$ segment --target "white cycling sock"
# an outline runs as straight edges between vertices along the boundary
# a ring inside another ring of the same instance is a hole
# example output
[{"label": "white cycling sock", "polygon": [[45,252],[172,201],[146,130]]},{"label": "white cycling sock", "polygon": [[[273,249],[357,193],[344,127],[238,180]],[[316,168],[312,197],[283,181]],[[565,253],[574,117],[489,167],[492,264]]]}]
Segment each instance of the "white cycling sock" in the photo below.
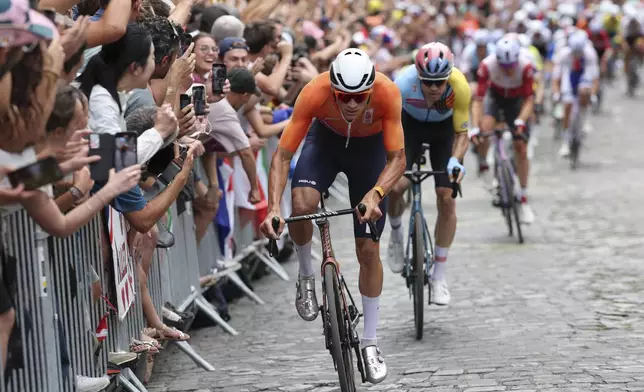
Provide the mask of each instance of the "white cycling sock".
[{"label": "white cycling sock", "polygon": [[392,228],[392,238],[393,238],[399,241],[402,241],[404,234],[402,226],[402,216],[395,217],[390,215],[389,219],[391,228]]},{"label": "white cycling sock", "polygon": [[443,280],[445,277],[446,262],[449,248],[445,248],[437,246],[435,248],[435,256],[434,268],[431,279],[435,280]]},{"label": "white cycling sock", "polygon": [[299,276],[311,277],[315,275],[312,267],[311,258],[311,252],[312,244],[310,240],[307,244],[300,246],[296,244],[295,246],[299,263]]},{"label": "white cycling sock", "polygon": [[362,340],[364,346],[365,341],[371,342],[375,342],[377,338],[376,333],[378,323],[379,315],[379,301],[380,297],[368,297],[362,294],[362,300],[364,320],[364,328]]}]

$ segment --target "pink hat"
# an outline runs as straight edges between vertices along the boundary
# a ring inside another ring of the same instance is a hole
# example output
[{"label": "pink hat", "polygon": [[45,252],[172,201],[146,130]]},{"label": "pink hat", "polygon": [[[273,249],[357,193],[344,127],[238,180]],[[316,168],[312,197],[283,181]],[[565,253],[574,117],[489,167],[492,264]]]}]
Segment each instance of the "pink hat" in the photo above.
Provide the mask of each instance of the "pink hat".
[{"label": "pink hat", "polygon": [[302,26],[302,30],[305,35],[314,37],[314,38],[318,40],[322,38],[324,35],[324,31],[317,26],[314,22],[308,21],[303,21]]},{"label": "pink hat", "polygon": [[20,46],[33,43],[42,39],[51,40],[58,35],[58,31],[55,25],[44,15],[30,8],[28,0],[0,0],[0,47],[11,47]]}]

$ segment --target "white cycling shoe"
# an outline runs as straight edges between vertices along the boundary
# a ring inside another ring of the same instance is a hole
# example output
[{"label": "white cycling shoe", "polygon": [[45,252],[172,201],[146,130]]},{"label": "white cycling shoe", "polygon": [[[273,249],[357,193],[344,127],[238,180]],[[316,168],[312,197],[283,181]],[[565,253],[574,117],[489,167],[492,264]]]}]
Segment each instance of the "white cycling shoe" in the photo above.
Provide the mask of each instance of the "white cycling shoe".
[{"label": "white cycling shoe", "polygon": [[430,284],[431,289],[430,292],[430,303],[442,306],[448,305],[450,303],[451,297],[446,280],[444,279],[439,280],[435,280],[431,279]]},{"label": "white cycling shoe", "polygon": [[559,150],[559,155],[564,158],[566,158],[570,156],[570,149],[569,144],[568,142],[564,142]]},{"label": "white cycling shoe", "polygon": [[387,261],[390,268],[392,272],[397,273],[402,272],[404,265],[404,247],[402,241],[396,238],[393,234],[390,238],[387,251]]},{"label": "white cycling shoe", "polygon": [[368,382],[375,384],[381,383],[386,377],[388,373],[388,369],[381,351],[379,347],[375,344],[373,344],[361,349],[363,360],[365,367],[365,376]]},{"label": "white cycling shoe", "polygon": [[521,202],[519,210],[519,219],[521,223],[526,224],[532,224],[534,221],[534,214],[529,204],[528,204],[526,200],[525,202]]}]

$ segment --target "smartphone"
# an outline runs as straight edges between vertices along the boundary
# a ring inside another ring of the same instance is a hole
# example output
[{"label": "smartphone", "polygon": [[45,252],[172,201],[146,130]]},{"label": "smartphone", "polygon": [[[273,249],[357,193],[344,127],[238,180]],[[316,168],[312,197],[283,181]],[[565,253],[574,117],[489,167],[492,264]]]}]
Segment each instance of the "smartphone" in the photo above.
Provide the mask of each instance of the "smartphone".
[{"label": "smartphone", "polygon": [[184,160],[187,155],[188,147],[184,145],[179,145],[179,158]]},{"label": "smartphone", "polygon": [[213,94],[223,94],[223,88],[226,80],[227,74],[227,69],[225,64],[213,64],[212,69],[212,86]]},{"label": "smartphone", "polygon": [[8,174],[8,178],[11,184],[14,188],[23,183],[25,190],[32,190],[60,180],[64,177],[59,167],[57,162],[53,157],[49,157],[18,169]]},{"label": "smartphone", "polygon": [[192,99],[191,99],[190,95],[186,94],[181,94],[180,97],[180,109],[182,110],[187,106],[192,103]]},{"label": "smartphone", "polygon": [[192,89],[193,102],[194,106],[195,114],[198,115],[205,115],[206,95],[205,85],[194,85]]},{"label": "smartphone", "polygon": [[175,177],[181,170],[182,168],[176,162],[172,161],[159,176],[158,179],[166,186],[170,184]]},{"label": "smartphone", "polygon": [[110,169],[114,167],[114,152],[115,136],[110,134],[102,134],[94,133],[89,135],[89,146],[90,148],[88,156],[98,155],[102,158],[98,161],[90,164],[90,172],[92,180],[99,182],[108,182]]},{"label": "smartphone", "polygon": [[115,134],[114,149],[114,167],[117,172],[134,165],[137,164],[137,132],[122,132]]}]

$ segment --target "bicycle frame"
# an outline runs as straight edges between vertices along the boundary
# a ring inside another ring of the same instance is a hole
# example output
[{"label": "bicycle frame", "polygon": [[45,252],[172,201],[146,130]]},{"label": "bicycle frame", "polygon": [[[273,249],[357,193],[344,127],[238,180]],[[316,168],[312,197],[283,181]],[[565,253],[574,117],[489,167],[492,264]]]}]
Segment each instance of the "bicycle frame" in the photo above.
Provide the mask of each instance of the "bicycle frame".
[{"label": "bicycle frame", "polygon": [[[340,271],[340,266],[335,257],[331,242],[329,217],[334,216],[353,214],[355,209],[345,209],[337,211],[328,211],[324,205],[324,198],[320,201],[321,207],[321,211],[314,214],[293,217],[285,219],[286,223],[297,221],[310,220],[314,220],[320,231],[323,259],[321,266],[322,286],[325,287],[325,275],[324,271],[326,266],[333,265],[336,277],[340,287],[340,299],[344,321],[347,329],[346,337],[348,337],[349,341],[344,341],[340,344],[348,346],[349,350],[353,349],[356,355],[357,366],[363,383],[367,381],[365,375],[363,363],[359,348],[360,341],[357,332],[354,331],[359,322],[361,315],[358,310],[344,278]],[[327,297],[323,289],[322,296],[322,306],[318,309],[322,316],[323,331],[325,338],[325,347],[333,356],[332,349],[331,334],[327,332],[330,325],[329,314],[328,316],[326,309],[328,309]],[[375,230],[372,222],[369,222],[370,226]]]}]

